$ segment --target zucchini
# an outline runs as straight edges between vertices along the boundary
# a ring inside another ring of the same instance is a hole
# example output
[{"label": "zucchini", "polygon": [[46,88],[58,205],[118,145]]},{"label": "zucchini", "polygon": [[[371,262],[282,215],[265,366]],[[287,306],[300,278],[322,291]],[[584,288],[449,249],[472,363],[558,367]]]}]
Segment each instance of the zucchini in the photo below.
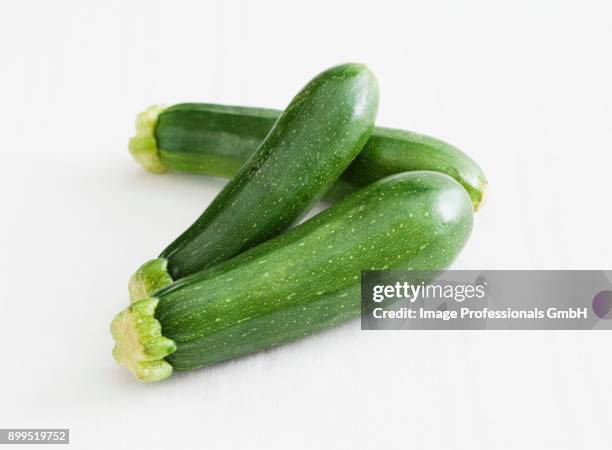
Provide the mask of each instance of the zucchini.
[{"label": "zucchini", "polygon": [[167,247],[159,257],[144,264],[131,278],[129,288],[132,300],[143,298],[174,281],[226,260],[282,232],[301,218],[326,192],[359,153],[372,131],[378,106],[378,87],[375,77],[364,64],[343,64],[324,71],[308,83],[293,99],[256,150],[192,226]]},{"label": "zucchini", "polygon": [[[179,171],[231,178],[251,155],[266,136],[281,113],[277,110],[257,108],[196,103],[186,103],[172,106],[166,109],[155,105],[139,115],[137,122],[137,134],[130,142],[130,150],[135,159],[151,172],[162,173],[169,169]],[[484,199],[487,182],[482,170],[470,157],[455,147],[438,139],[408,131],[377,127],[359,155],[325,196],[326,200],[333,202],[376,180],[392,174],[408,171],[428,170],[446,173],[458,181],[469,193],[476,211]]]},{"label": "zucchini", "polygon": [[159,291],[152,297],[135,302],[115,317],[110,328],[116,345],[113,351],[115,359],[130,370],[140,381],[156,381],[170,376],[173,370],[191,370],[288,342],[357,317],[360,311],[360,271],[365,270],[406,269],[437,271],[448,266],[463,247],[471,231],[473,210],[469,195],[455,180],[444,174],[433,172],[412,172],[393,175],[373,183],[289,231],[225,262],[182,279]]}]

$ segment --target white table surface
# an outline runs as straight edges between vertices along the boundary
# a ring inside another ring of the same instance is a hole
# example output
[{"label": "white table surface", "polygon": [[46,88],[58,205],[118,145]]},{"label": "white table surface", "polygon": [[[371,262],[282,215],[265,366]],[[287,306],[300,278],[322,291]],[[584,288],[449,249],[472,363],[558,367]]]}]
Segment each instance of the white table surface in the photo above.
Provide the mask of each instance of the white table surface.
[{"label": "white table surface", "polygon": [[0,7],[0,200],[0,306],[0,428],[71,428],[71,448],[116,449],[373,449],[541,449],[610,448],[612,409],[610,335],[606,332],[364,332],[356,322],[283,347],[151,385],[139,384],[112,360],[109,321],[127,302],[126,282],[131,272],[143,261],[154,256],[199,215],[225,182],[219,179],[173,174],[154,176],[133,163],[126,148],[136,114],[149,104],[200,101],[282,108],[306,81],[326,67],[345,61],[366,62],[378,76],[382,95],[377,123],[432,134],[465,149],[485,170],[491,183],[487,203],[477,216],[471,240],[453,267],[469,269],[610,269],[612,114],[612,4],[607,1],[332,2],[164,1],[121,2],[117,1],[4,2]]}]

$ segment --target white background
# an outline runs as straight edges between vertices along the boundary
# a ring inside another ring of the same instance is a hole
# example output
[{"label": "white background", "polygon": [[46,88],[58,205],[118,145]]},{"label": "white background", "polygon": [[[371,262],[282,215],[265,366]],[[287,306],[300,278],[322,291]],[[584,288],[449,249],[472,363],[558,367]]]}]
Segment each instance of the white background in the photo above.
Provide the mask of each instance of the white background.
[{"label": "white background", "polygon": [[490,181],[489,199],[477,217],[471,240],[453,267],[466,269],[535,268],[609,268],[612,253],[610,191],[612,139],[612,9],[610,1],[421,1],[333,2],[151,1],[27,1],[3,2],[0,8],[0,278],[0,427],[70,427],[72,448],[331,449],[413,448],[528,449],[610,448],[612,411],[610,334],[600,332],[361,332],[356,322],[284,347],[150,385],[139,384],[111,358],[110,318],[127,303],[126,280],[142,261],[154,256],[199,215],[223,184],[224,180],[175,174],[156,176],[145,172],[132,161],[126,150],[136,114],[150,104],[200,101],[282,108],[307,80],[329,66],[348,61],[366,62],[378,76],[382,95],[377,123],[433,134],[462,148],[481,164]]}]

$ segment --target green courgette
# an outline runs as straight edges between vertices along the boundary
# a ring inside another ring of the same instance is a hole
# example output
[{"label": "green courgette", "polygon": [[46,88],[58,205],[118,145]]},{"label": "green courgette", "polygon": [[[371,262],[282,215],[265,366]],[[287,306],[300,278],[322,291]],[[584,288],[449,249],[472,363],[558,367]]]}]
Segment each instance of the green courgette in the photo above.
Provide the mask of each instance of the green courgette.
[{"label": "green courgette", "polygon": [[[135,159],[151,172],[161,173],[171,170],[231,178],[252,154],[268,133],[281,113],[277,110],[258,108],[195,103],[186,103],[172,106],[165,109],[155,105],[139,115],[137,122],[137,134],[130,142],[130,150]],[[455,147],[438,139],[408,131],[377,127],[359,155],[325,196],[326,200],[333,202],[376,180],[392,174],[409,171],[428,170],[446,173],[463,185],[470,195],[476,211],[483,201],[487,185],[483,171],[470,157]]]},{"label": "green courgette", "polygon": [[[378,104],[378,86],[375,78],[366,66],[359,64],[344,64],[327,70],[310,81],[296,96],[279,118],[256,150],[192,226],[167,247],[159,257],[144,264],[130,279],[130,295],[133,301],[146,297],[169,283],[226,260],[282,232],[301,218],[315,202],[321,198],[358,154],[373,130]],[[156,140],[149,135],[149,142]]]},{"label": "green courgette", "polygon": [[128,368],[140,381],[156,381],[170,376],[173,370],[191,370],[281,344],[349,320],[360,313],[360,271],[365,270],[404,269],[439,270],[447,267],[463,247],[471,231],[473,210],[469,195],[455,180],[444,174],[432,172],[410,172],[391,176],[373,183],[300,225],[225,262],[182,279],[159,291],[152,297],[135,302],[115,317],[111,329],[116,345],[113,354],[117,361]]}]

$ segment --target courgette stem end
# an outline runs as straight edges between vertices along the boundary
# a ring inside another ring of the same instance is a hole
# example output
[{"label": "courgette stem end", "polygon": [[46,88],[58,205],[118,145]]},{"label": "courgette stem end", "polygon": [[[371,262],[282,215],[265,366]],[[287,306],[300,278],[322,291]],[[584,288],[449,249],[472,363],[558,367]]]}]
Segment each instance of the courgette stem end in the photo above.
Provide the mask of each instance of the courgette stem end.
[{"label": "courgette stem end", "polygon": [[150,172],[161,174],[167,171],[167,167],[160,161],[155,132],[158,118],[165,108],[159,105],[153,105],[138,115],[136,121],[136,135],[129,140],[129,150],[134,159]]},{"label": "courgette stem end", "polygon": [[115,316],[111,324],[111,333],[116,343],[112,353],[117,362],[128,369],[139,381],[146,382],[160,381],[172,375],[173,368],[164,358],[176,350],[176,344],[170,339],[163,336],[161,326],[154,316],[155,309],[159,300],[153,297],[133,303],[121,312]]},{"label": "courgette stem end", "polygon": [[474,211],[474,212],[478,212],[482,207],[487,197],[488,183],[485,179],[481,184],[480,189],[479,196],[477,199],[473,199]]},{"label": "courgette stem end", "polygon": [[132,302],[151,297],[155,292],[173,283],[173,280],[167,269],[168,261],[164,258],[155,258],[144,263],[130,278],[128,286],[130,298]]}]

